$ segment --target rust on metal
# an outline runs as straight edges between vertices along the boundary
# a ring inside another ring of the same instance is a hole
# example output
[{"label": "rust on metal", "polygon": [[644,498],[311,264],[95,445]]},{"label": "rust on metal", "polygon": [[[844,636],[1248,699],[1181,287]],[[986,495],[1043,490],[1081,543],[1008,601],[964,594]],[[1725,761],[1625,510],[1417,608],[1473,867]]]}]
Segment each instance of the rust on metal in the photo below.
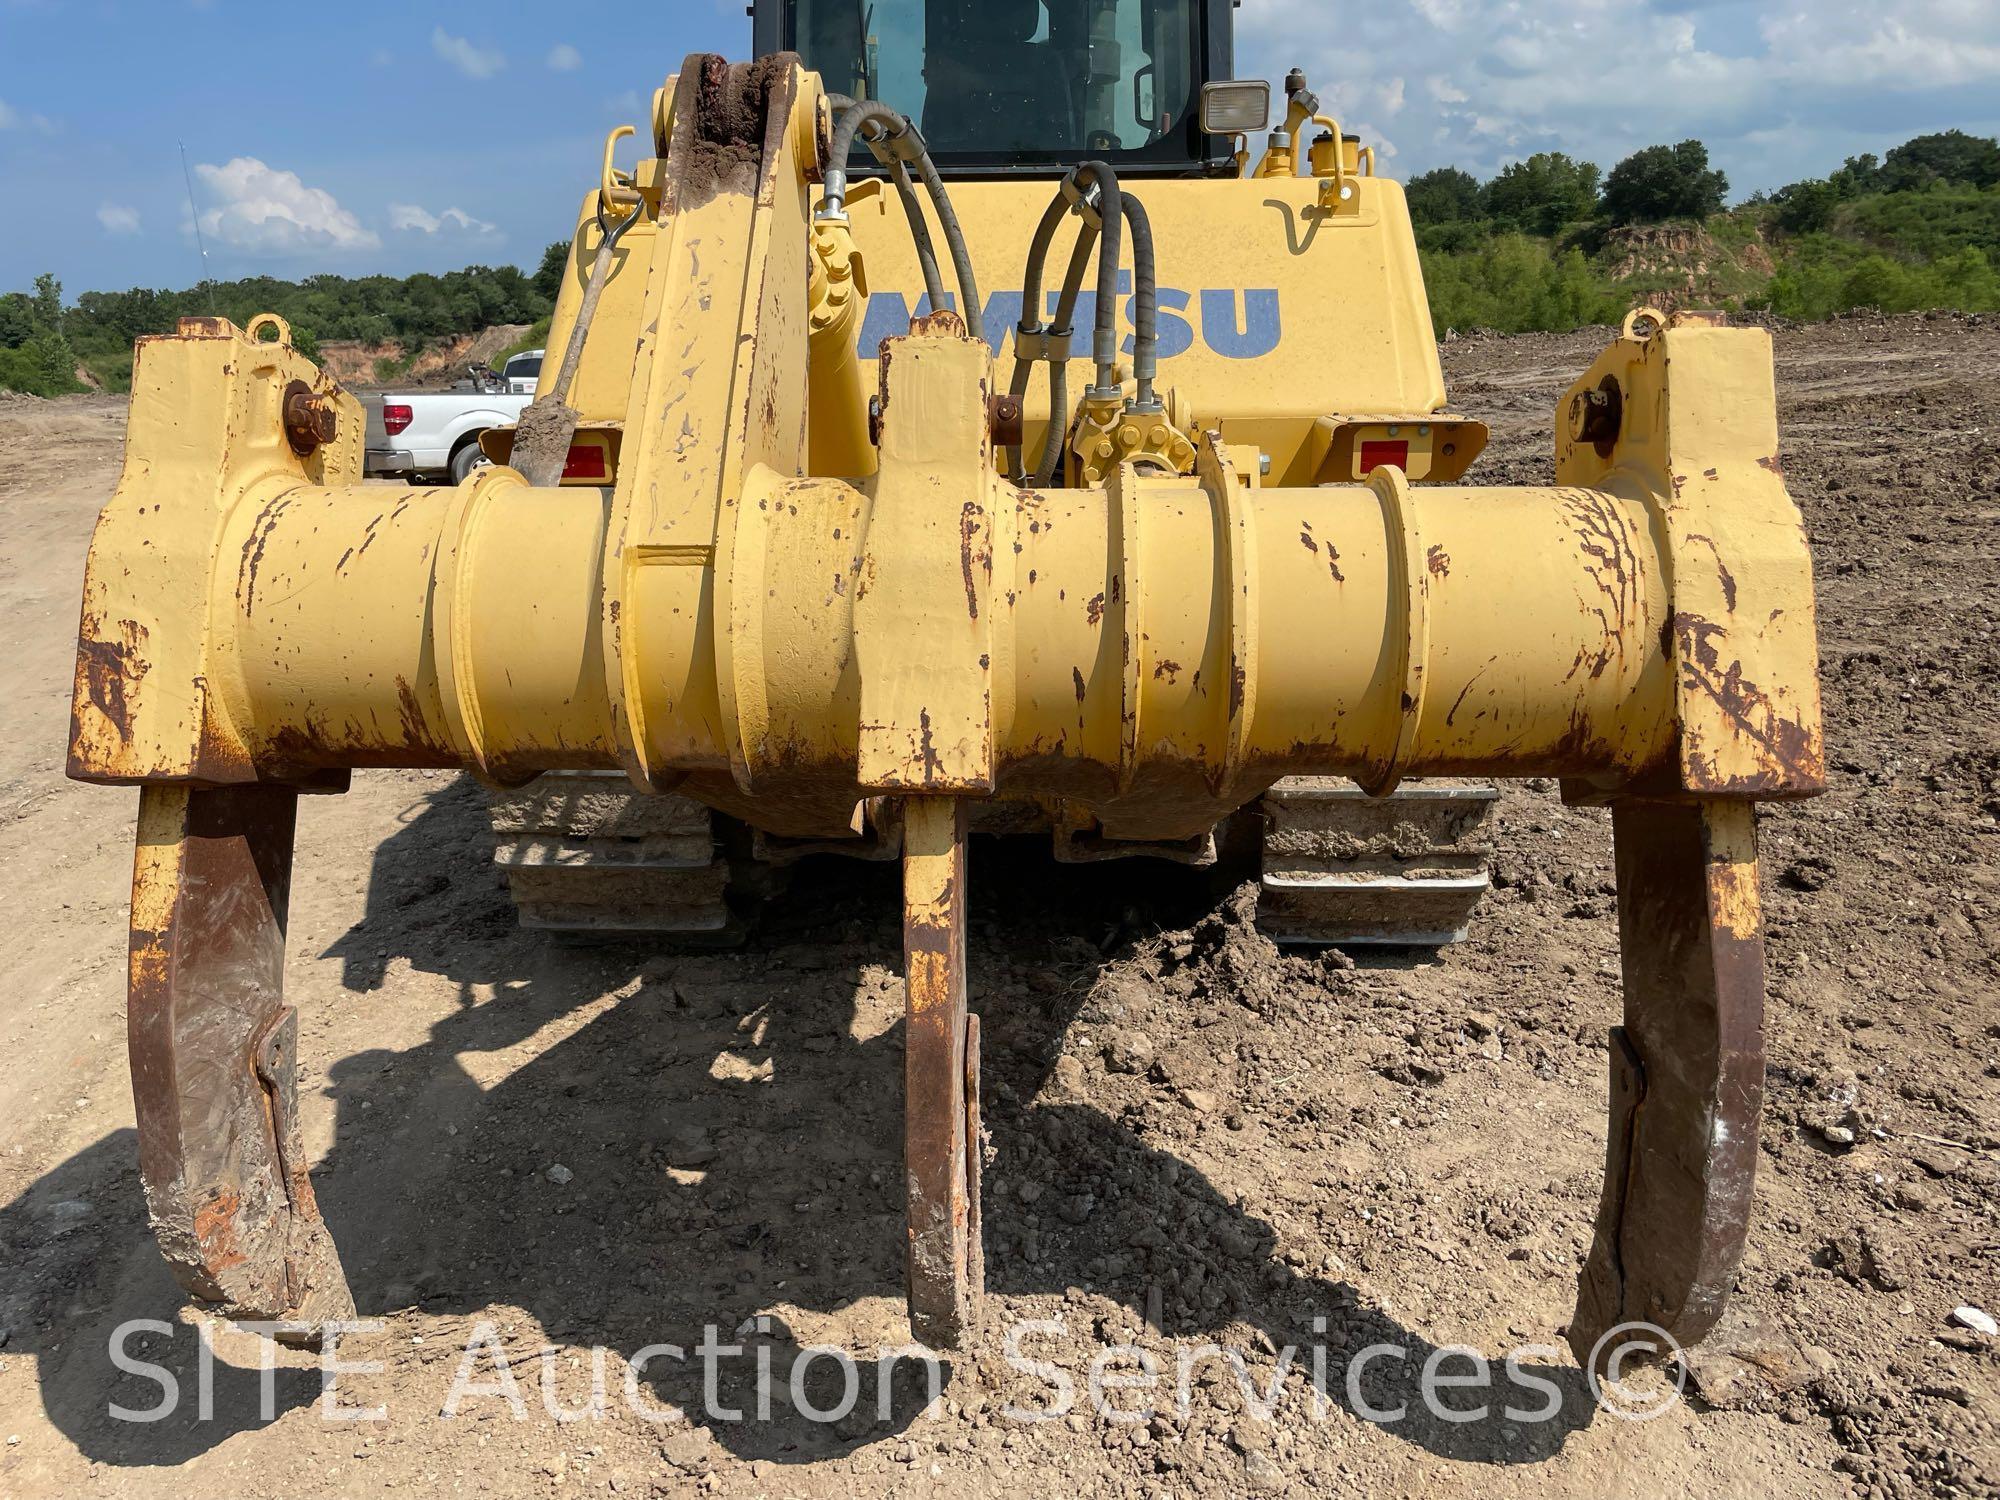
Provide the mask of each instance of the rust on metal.
[{"label": "rust on metal", "polygon": [[[1621,1325],[1642,1322],[1663,1330],[1683,1346],[1695,1343],[1714,1325],[1731,1290],[1747,1233],[1763,1092],[1763,945],[1757,898],[1755,815],[1750,804],[1735,801],[1655,802],[1624,798],[1613,809],[1624,990],[1624,1024],[1612,1032],[1607,1164],[1600,1212],[1567,1339],[1580,1362],[1608,1369],[1621,1339],[1608,1336]],[[1630,1357],[1644,1355],[1638,1334]]]},{"label": "rust on metal", "polygon": [[131,702],[128,696],[150,669],[142,651],[149,634],[143,625],[126,618],[107,631],[106,622],[86,616],[80,633],[73,699],[68,774],[73,777],[112,773],[121,761],[132,737]]},{"label": "rust on metal", "polygon": [[1755,774],[1724,777],[1713,769],[1714,756],[1690,723],[1682,729],[1689,738],[1683,753],[1697,792],[1743,796],[1810,796],[1824,789],[1824,743],[1816,718],[1808,720],[1786,710],[1770,692],[1745,677],[1740,660],[1723,664],[1720,642],[1728,640],[1728,627],[1682,610],[1671,621],[1683,683],[1707,697],[1719,709],[1729,733],[1752,747],[1760,764]]},{"label": "rust on metal", "polygon": [[148,786],[142,792],[130,954],[128,1036],[143,1186],[155,1235],[177,1280],[196,1299],[224,1316],[315,1324],[352,1315],[352,1300],[307,1178],[296,1104],[295,1017],[282,1003],[284,938],[297,793],[287,788],[248,786],[217,790]]},{"label": "rust on metal", "polygon": [[912,318],[909,330],[911,336],[966,337],[966,325],[959,313],[947,306]]},{"label": "rust on metal", "polygon": [[282,422],[289,446],[300,456],[309,456],[323,445],[333,442],[337,434],[337,410],[332,401],[319,395],[302,380],[295,379],[285,387],[282,402]]},{"label": "rust on metal", "polygon": [[988,401],[989,418],[993,442],[997,445],[1011,447],[1021,445],[1024,439],[1023,424],[1023,404],[1020,397],[1006,393],[990,395]]},{"label": "rust on metal", "polygon": [[983,1277],[979,1247],[976,1176],[979,1152],[976,1027],[967,1011],[965,960],[967,823],[963,798],[916,798],[904,804],[905,1089],[906,1097],[905,1153],[908,1251],[908,1296],[913,1336],[935,1348],[961,1349],[970,1332]]},{"label": "rust on metal", "polygon": [[982,571],[990,584],[990,552],[982,552],[979,545],[986,528],[985,511],[977,502],[967,501],[962,504],[959,532],[959,546],[960,564],[969,618],[976,621],[979,617],[979,592],[975,572]]},{"label": "rust on metal", "polygon": [[1571,434],[1575,442],[1591,444],[1601,458],[1610,458],[1622,426],[1623,410],[1623,391],[1615,376],[1606,375],[1597,389],[1577,393],[1573,400],[1570,413]]},{"label": "rust on metal", "polygon": [[986,1141],[981,1112],[980,1020],[977,1014],[967,1013],[964,1032],[964,1168],[968,1214],[966,1283],[975,1314],[977,1299],[984,1290],[984,1269],[981,1188]]}]

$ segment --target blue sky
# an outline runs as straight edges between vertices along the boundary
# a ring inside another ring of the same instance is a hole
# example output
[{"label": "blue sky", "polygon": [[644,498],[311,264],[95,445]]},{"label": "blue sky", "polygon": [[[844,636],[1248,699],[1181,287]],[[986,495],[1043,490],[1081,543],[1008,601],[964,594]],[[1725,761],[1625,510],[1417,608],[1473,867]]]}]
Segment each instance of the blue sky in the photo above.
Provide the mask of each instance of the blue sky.
[{"label": "blue sky", "polygon": [[[178,146],[185,142],[215,275],[402,272],[511,261],[532,266],[544,244],[565,234],[610,125],[641,118],[651,92],[690,50],[748,51],[743,0],[602,0],[590,5],[351,3],[302,7],[247,0],[0,0],[0,288],[24,287],[39,270],[55,270],[69,290],[191,285],[200,276]],[[1379,145],[1385,170],[1402,177],[1449,162],[1485,175],[1533,150],[1562,149],[1607,165],[1641,145],[1701,136],[1740,194],[1827,171],[1844,157],[1947,126],[2000,133],[2000,0],[1912,0],[1893,6],[1813,0],[1761,5],[1732,0],[1374,0],[1246,0],[1239,13],[1239,73],[1277,78],[1298,63],[1348,126]]]}]

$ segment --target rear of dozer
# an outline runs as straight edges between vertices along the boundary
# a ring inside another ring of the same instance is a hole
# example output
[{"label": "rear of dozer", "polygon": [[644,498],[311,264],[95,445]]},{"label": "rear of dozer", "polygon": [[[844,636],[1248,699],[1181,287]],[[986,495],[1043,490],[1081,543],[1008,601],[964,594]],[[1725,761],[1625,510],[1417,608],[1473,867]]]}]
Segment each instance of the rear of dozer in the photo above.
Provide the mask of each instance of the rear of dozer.
[{"label": "rear of dozer", "polygon": [[[1408,779],[1561,777],[1567,794],[1613,810],[1626,1012],[1614,1045],[1606,1188],[1570,1338],[1581,1359],[1607,1361],[1637,1320],[1691,1343],[1720,1315],[1746,1232],[1762,1085],[1762,958],[1754,803],[1822,789],[1810,558],[1779,468],[1768,336],[1691,319],[1633,318],[1560,409],[1557,487],[1466,487],[1452,447],[1477,445],[1444,403],[1402,196],[1332,130],[1304,177],[1250,171],[1126,182],[1096,156],[1046,182],[943,183],[915,125],[882,105],[829,101],[818,75],[784,54],[742,67],[692,56],[658,99],[648,157],[592,188],[551,343],[566,360],[498,463],[447,489],[361,486],[359,409],[290,345],[203,318],[138,347],[126,468],[92,545],[80,637],[69,773],[142,788],[132,914],[130,1033],[143,1181],[163,1252],[193,1298],[229,1316],[318,1320],[349,1305],[302,1157],[282,959],[296,797],[341,790],[352,767],[459,766],[504,790],[553,773],[659,800],[657,820],[530,795],[507,803],[514,879],[561,865],[573,836],[615,844],[650,905],[709,920],[721,871],[689,801],[746,827],[766,852],[844,845],[902,860],[907,1241],[912,1328],[940,1346],[971,1335],[981,1290],[979,1024],[966,1006],[967,831],[996,808],[1022,807],[1085,847],[1198,848],[1223,819],[1270,796],[1272,866],[1298,897],[1414,859],[1438,883],[1472,880],[1454,848],[1480,799],[1418,795],[1388,815],[1317,778],[1344,778],[1379,799]],[[1026,267],[1020,303],[990,317],[975,265]],[[1355,387],[1336,405],[1310,382],[1348,351]],[[1060,292],[1043,295],[1060,232],[1072,249]],[[1069,397],[1071,322],[1092,332]],[[849,180],[854,141],[884,174]],[[1326,289],[1355,283],[1381,295],[1335,305]],[[1334,806],[1376,822],[1329,833]],[[1223,256],[1247,279],[1206,286]],[[928,310],[890,292],[924,284]]]}]

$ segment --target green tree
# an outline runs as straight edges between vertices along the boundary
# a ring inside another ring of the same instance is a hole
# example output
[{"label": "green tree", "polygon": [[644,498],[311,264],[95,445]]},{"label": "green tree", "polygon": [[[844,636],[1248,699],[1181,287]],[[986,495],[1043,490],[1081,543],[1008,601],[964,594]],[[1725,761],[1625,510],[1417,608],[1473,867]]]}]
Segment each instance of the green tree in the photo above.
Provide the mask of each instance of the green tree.
[{"label": "green tree", "polygon": [[64,393],[77,389],[75,374],[77,362],[75,352],[60,333],[51,331],[39,334],[24,346],[24,351],[29,357],[40,380],[40,394],[51,395]]},{"label": "green tree", "polygon": [[1886,191],[1926,187],[1935,182],[1958,183],[1984,188],[2000,182],[2000,142],[1954,129],[1917,137],[1891,150],[1881,168],[1881,179]]},{"label": "green tree", "polygon": [[1576,161],[1561,152],[1540,153],[1506,167],[1484,188],[1484,205],[1490,218],[1532,233],[1555,235],[1572,222],[1589,217],[1596,207],[1600,170],[1594,163]]},{"label": "green tree", "polygon": [[62,321],[62,287],[60,281],[51,273],[44,273],[35,277],[33,299],[35,320],[43,328],[60,332]]},{"label": "green tree", "polygon": [[538,266],[532,277],[532,290],[551,305],[559,295],[566,273],[572,243],[568,240],[549,244],[545,249]]},{"label": "green tree", "polygon": [[1484,219],[1485,215],[1480,184],[1471,174],[1454,167],[1442,167],[1412,178],[1405,189],[1412,220],[1418,226],[1437,225]]},{"label": "green tree", "polygon": [[1777,223],[1787,232],[1795,234],[1818,232],[1829,228],[1841,200],[1841,193],[1832,181],[1808,180],[1781,188],[1773,199],[1777,208]]},{"label": "green tree", "polygon": [[32,300],[26,295],[17,291],[0,295],[0,349],[19,348],[31,338],[36,330]]},{"label": "green tree", "polygon": [[1846,158],[1841,168],[1829,176],[1828,180],[1843,200],[1882,190],[1882,163],[1873,153],[1867,153],[1858,156]]},{"label": "green tree", "polygon": [[1721,210],[1728,186],[1725,174],[1710,168],[1706,147],[1699,140],[1688,140],[1671,147],[1662,145],[1642,149],[1615,166],[1604,181],[1603,208],[1613,223],[1657,222],[1676,218],[1704,219]]}]

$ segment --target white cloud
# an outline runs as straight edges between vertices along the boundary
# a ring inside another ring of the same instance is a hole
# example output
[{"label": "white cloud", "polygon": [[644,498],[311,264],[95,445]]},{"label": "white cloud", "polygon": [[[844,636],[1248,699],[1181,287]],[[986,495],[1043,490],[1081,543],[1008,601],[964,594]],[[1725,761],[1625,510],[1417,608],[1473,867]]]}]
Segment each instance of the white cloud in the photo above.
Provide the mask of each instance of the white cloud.
[{"label": "white cloud", "polygon": [[1463,23],[1467,7],[1463,0],[1412,0],[1411,8],[1432,25],[1443,30],[1455,30]]},{"label": "white cloud", "polygon": [[[1395,0],[1350,12],[1338,39],[1322,29],[1323,0],[1268,0],[1239,12],[1237,58],[1246,76],[1278,79],[1297,64],[1349,127],[1368,117],[1394,126],[1404,150],[1399,176],[1450,163],[1489,176],[1508,160],[1557,149],[1608,167],[1640,147],[1698,137],[1730,176],[1735,195],[1826,172],[1858,150],[1883,151],[1914,135],[1957,126],[1981,135],[2000,131],[2000,2],[1974,0],[1771,0]],[[1384,76],[1383,60],[1423,58],[1406,92]]]},{"label": "white cloud", "polygon": [[467,77],[477,80],[490,79],[506,66],[505,56],[496,49],[481,48],[465,38],[451,36],[440,26],[433,31],[432,47],[438,57]]},{"label": "white cloud", "polygon": [[1991,0],[1907,0],[1886,16],[1880,7],[1845,4],[1821,5],[1810,14],[1800,10],[1763,19],[1759,29],[1772,54],[1812,57],[1811,75],[1826,85],[1918,89],[2000,81],[2000,29]]},{"label": "white cloud", "polygon": [[1406,102],[1405,81],[1399,76],[1385,80],[1366,79],[1362,80],[1340,79],[1323,88],[1314,86],[1345,130],[1354,130],[1352,118],[1365,112],[1378,111],[1392,118],[1404,109]]},{"label": "white cloud", "polygon": [[238,157],[221,166],[200,163],[195,170],[211,197],[221,202],[203,213],[200,220],[203,233],[225,244],[253,252],[283,254],[322,250],[348,251],[378,248],[381,240],[325,190],[306,186],[296,174],[272,168],[256,158]]},{"label": "white cloud", "polygon": [[24,114],[10,106],[4,100],[0,100],[0,131],[15,129],[27,129],[43,135],[56,134],[55,122],[42,115],[32,113]]},{"label": "white cloud", "polygon": [[1378,163],[1386,163],[1400,154],[1396,143],[1376,127],[1365,120],[1359,120],[1352,127],[1344,125],[1343,129],[1359,135],[1364,145],[1373,146]]},{"label": "white cloud", "polygon": [[140,216],[137,210],[129,206],[115,204],[107,201],[101,204],[97,212],[98,221],[107,232],[114,234],[137,234],[140,228]]},{"label": "white cloud", "polygon": [[391,204],[389,208],[389,225],[392,230],[434,234],[450,228],[482,236],[499,234],[497,226],[469,215],[457,207],[450,207],[435,215],[416,205]]},{"label": "white cloud", "polygon": [[562,43],[555,46],[547,55],[546,64],[549,69],[560,72],[576,71],[582,64],[581,55],[575,47],[567,43]]}]

